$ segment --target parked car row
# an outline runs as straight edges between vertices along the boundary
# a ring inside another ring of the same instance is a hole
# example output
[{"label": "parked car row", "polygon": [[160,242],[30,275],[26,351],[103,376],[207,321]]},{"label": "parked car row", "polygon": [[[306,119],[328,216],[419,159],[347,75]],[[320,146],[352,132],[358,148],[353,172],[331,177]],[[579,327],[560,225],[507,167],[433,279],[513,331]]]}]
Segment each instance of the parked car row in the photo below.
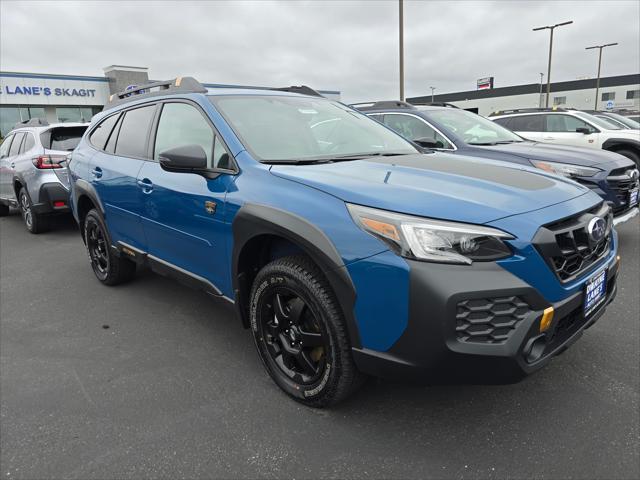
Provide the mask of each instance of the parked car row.
[{"label": "parked car row", "polygon": [[[523,136],[531,132],[513,132],[501,126],[521,118],[525,121],[534,115],[537,122],[558,122],[562,113],[536,111],[529,114],[499,117],[493,122],[479,115],[450,106],[415,106],[407,103],[394,101],[352,105],[407,138],[425,147],[446,151],[459,155],[466,155],[510,162],[537,168],[561,175],[581,183],[600,195],[611,207],[615,217],[621,219],[637,210],[638,198],[639,174],[637,166],[632,160],[621,155],[621,151],[613,152],[583,148],[575,146],[526,140]],[[625,139],[618,139],[619,145],[624,145]],[[574,135],[584,136],[581,132]]]},{"label": "parked car row", "polygon": [[[451,109],[411,109],[405,105],[363,112],[323,97],[305,86],[280,89],[208,89],[190,77],[136,87],[115,95],[102,113],[95,116],[68,161],[69,201],[97,280],[108,286],[130,281],[142,265],[233,304],[240,323],[251,332],[259,355],[269,375],[285,393],[308,406],[323,407],[337,403],[356,389],[368,375],[421,382],[512,383],[543,367],[597,321],[616,295],[620,260],[612,208],[629,208],[634,199],[614,200],[605,177],[635,169],[628,159],[604,151],[605,160],[582,165],[575,150],[535,145],[483,118]],[[593,184],[573,182],[589,176],[589,168],[600,170]],[[402,120],[415,117],[430,128]]]}]

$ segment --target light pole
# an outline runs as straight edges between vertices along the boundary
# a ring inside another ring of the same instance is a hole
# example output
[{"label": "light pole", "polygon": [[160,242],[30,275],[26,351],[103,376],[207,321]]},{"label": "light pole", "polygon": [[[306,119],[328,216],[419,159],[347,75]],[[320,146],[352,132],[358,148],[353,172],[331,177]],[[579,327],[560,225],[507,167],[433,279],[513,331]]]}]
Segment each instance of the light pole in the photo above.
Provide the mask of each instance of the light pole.
[{"label": "light pole", "polygon": [[400,100],[403,101],[405,100],[404,89],[404,39],[403,16],[403,0],[399,0],[399,71],[400,93]]},{"label": "light pole", "polygon": [[598,69],[596,86],[595,103],[594,109],[598,111],[598,99],[599,87],[601,68],[602,50],[606,47],[618,45],[617,41],[616,43],[612,43],[603,45],[598,45],[584,48],[587,50],[599,48],[598,65]]},{"label": "light pole", "polygon": [[546,26],[533,28],[533,31],[537,31],[547,29],[551,30],[550,31],[549,58],[548,59],[547,85],[545,107],[547,108],[549,107],[550,85],[550,78],[551,64],[552,54],[553,36],[555,28],[561,26],[568,25],[573,23],[573,21],[568,21],[564,22],[550,26]]},{"label": "light pole", "polygon": [[436,87],[431,86],[430,88],[431,90],[432,96],[431,94],[432,98],[431,102],[434,103],[434,92],[436,88]]},{"label": "light pole", "polygon": [[540,72],[540,82],[539,101],[539,108],[542,108],[542,89],[544,73]]}]

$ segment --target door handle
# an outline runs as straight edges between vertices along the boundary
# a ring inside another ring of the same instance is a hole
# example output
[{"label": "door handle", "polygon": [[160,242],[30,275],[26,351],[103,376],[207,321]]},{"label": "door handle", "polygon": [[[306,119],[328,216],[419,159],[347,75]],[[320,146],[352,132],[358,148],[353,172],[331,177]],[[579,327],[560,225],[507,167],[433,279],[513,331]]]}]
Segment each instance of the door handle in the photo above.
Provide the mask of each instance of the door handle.
[{"label": "door handle", "polygon": [[141,180],[137,180],[137,183],[140,188],[142,188],[143,192],[147,194],[152,192],[153,190],[153,183],[147,178],[145,178]]},{"label": "door handle", "polygon": [[15,168],[15,162],[12,162],[10,165],[11,168]]},{"label": "door handle", "polygon": [[92,175],[96,178],[101,178],[102,176],[102,170],[100,167],[96,167],[91,171]]}]

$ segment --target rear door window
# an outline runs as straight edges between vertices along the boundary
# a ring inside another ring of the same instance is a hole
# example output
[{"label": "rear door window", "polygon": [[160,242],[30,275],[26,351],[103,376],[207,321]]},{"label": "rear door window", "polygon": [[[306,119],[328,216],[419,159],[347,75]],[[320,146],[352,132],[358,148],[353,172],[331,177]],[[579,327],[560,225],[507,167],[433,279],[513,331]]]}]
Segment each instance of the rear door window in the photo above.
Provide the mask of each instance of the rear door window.
[{"label": "rear door window", "polygon": [[13,139],[13,135],[8,135],[10,136],[6,137],[0,146],[0,158],[4,158],[8,156],[10,147]]},{"label": "rear door window", "polygon": [[111,132],[115,124],[118,119],[119,115],[115,114],[107,118],[100,123],[93,131],[90,136],[90,142],[97,148],[102,150],[105,146]]},{"label": "rear door window", "polygon": [[26,133],[26,137],[23,143],[23,145],[21,149],[21,153],[30,151],[35,145],[35,140],[33,134],[29,133]]},{"label": "rear door window", "polygon": [[15,134],[13,141],[11,145],[9,153],[9,157],[15,156],[19,153],[19,149],[25,134],[21,132]]},{"label": "rear door window", "polygon": [[543,115],[525,115],[521,116],[512,117],[508,127],[510,130],[518,132],[543,132]]},{"label": "rear door window", "polygon": [[147,145],[149,130],[155,113],[156,105],[147,106],[126,111],[119,130],[115,151],[115,155],[138,158],[147,158]]}]

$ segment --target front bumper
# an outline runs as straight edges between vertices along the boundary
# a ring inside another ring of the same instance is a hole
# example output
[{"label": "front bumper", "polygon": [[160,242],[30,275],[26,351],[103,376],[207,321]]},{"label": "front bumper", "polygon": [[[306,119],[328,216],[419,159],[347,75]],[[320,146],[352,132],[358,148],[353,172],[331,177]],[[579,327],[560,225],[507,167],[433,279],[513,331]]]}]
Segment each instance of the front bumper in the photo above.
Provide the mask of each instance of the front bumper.
[{"label": "front bumper", "polygon": [[[607,271],[606,300],[586,319],[582,313],[583,288],[556,303],[550,303],[534,288],[495,263],[475,263],[471,266],[456,266],[410,261],[409,316],[407,328],[390,349],[383,352],[366,349],[353,349],[354,360],[361,371],[374,376],[424,383],[469,383],[473,384],[512,383],[541,368],[570,345],[603,314],[606,307],[615,297],[617,290],[618,261],[614,255],[603,266]],[[494,310],[501,312],[502,320],[488,334],[472,338],[465,333],[464,309],[476,307],[492,315]],[[540,323],[544,310],[552,305],[554,309],[553,323],[544,335],[540,335]]]}]

